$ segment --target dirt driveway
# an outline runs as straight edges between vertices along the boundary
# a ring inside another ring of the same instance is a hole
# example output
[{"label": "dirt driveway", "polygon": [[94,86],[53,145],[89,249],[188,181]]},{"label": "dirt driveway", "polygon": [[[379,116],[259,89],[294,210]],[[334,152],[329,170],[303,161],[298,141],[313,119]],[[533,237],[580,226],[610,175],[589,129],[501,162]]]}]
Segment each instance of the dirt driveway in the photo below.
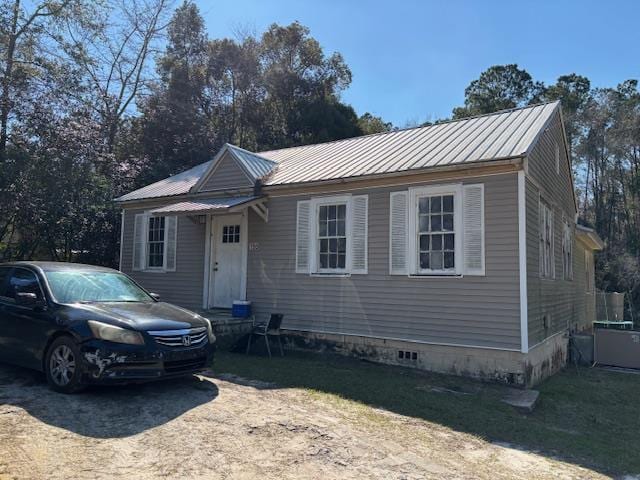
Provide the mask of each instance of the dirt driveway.
[{"label": "dirt driveway", "polygon": [[453,478],[602,478],[592,471],[531,453],[489,443],[469,434],[460,433],[439,425],[336,399],[332,400],[305,390],[283,389],[226,375],[193,377],[176,382],[113,388],[96,388],[75,396],[65,396],[49,392],[39,374],[0,364],[0,479],[183,478],[284,478],[382,478],[386,479]]}]

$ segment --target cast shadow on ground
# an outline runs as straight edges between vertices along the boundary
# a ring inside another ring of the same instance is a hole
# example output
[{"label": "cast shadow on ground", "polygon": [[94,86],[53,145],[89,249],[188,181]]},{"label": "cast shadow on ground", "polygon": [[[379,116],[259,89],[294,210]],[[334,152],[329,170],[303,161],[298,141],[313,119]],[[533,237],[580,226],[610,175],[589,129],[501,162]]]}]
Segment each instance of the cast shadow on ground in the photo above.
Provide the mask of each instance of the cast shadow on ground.
[{"label": "cast shadow on ground", "polygon": [[43,422],[84,436],[96,438],[118,438],[134,435],[164,424],[201,405],[215,400],[218,395],[218,388],[214,382],[194,376],[149,383],[112,386],[92,386],[80,393],[71,395],[60,394],[50,390],[42,373],[0,363],[0,404],[11,405],[24,409],[33,417]]}]

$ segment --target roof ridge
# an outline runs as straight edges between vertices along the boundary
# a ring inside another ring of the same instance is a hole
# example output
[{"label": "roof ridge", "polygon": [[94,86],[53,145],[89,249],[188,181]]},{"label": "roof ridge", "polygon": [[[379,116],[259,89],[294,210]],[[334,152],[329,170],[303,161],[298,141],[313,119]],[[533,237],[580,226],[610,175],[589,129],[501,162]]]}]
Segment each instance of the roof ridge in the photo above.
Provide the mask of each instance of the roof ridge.
[{"label": "roof ridge", "polygon": [[278,163],[273,161],[260,155],[260,153],[254,152],[243,148],[233,144],[227,142],[226,145],[230,148],[240,150],[244,152],[254,156],[262,160],[272,164],[276,164]]},{"label": "roof ridge", "polygon": [[310,147],[320,145],[325,145],[376,136],[380,136],[412,130],[432,128],[436,126],[475,119],[490,116],[510,113],[515,111],[544,106],[556,103],[559,104],[560,100],[542,102],[519,107],[515,107],[508,109],[499,110],[494,112],[469,116],[464,118],[444,120],[430,125],[425,125],[412,127],[400,128],[388,131],[369,134],[324,142],[314,143],[261,151],[256,153],[250,152],[258,155],[266,153],[276,152],[298,148]]}]

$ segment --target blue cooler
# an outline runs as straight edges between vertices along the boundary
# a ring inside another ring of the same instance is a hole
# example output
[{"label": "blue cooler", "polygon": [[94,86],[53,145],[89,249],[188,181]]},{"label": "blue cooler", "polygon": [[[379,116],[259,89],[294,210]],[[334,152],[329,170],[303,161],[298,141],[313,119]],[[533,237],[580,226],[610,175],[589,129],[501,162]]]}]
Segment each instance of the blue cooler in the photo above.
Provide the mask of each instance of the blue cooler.
[{"label": "blue cooler", "polygon": [[232,307],[232,316],[239,318],[247,318],[251,316],[251,301],[234,301]]}]

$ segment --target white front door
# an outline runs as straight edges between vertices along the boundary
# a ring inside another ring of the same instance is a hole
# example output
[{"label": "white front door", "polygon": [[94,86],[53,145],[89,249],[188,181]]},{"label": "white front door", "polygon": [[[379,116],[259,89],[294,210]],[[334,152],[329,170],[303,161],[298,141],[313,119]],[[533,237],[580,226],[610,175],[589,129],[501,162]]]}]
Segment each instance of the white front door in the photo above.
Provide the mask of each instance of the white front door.
[{"label": "white front door", "polygon": [[241,215],[226,215],[224,216],[214,216],[212,220],[212,242],[211,269],[212,273],[209,306],[223,308],[231,308],[233,301],[244,299],[244,284],[245,266],[244,249],[246,249],[246,223]]}]

